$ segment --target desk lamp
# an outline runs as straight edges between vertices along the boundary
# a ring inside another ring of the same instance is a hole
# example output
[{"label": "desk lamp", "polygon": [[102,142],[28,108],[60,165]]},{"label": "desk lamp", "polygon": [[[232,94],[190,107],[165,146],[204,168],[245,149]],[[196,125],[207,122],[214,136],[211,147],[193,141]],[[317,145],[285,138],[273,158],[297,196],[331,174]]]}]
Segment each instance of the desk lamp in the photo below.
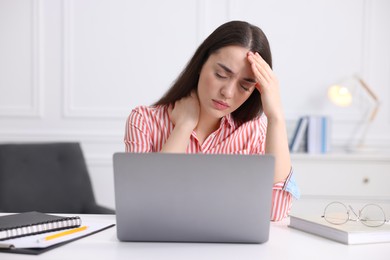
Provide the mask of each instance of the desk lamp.
[{"label": "desk lamp", "polygon": [[[332,102],[338,106],[343,107],[349,107],[357,103],[367,108],[363,113],[361,121],[358,122],[356,128],[353,132],[350,139],[347,143],[346,147],[347,151],[352,152],[356,152],[364,150],[364,140],[367,133],[369,127],[375,118],[377,114],[379,107],[379,102],[378,98],[371,88],[360,78],[357,76],[353,76],[344,81],[334,85],[330,86],[328,90],[328,97]],[[360,99],[362,102],[355,102]]]}]

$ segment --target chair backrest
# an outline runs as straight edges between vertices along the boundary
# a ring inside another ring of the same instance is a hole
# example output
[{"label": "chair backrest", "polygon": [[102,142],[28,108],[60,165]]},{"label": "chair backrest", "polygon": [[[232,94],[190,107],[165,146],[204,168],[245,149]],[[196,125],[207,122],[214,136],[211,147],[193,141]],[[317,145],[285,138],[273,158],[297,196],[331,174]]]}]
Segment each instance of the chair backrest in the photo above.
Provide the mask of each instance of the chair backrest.
[{"label": "chair backrest", "polygon": [[30,143],[26,144],[0,144],[0,211],[7,212],[18,212],[31,211],[73,213],[85,213],[89,203],[95,203],[95,200],[88,172],[82,150],[79,143]]}]

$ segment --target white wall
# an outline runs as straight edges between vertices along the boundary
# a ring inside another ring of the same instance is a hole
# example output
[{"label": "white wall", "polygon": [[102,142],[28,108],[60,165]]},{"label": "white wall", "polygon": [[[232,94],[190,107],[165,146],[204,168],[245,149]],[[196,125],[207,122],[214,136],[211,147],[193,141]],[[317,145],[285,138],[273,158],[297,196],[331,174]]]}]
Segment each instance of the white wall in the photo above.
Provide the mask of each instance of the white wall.
[{"label": "white wall", "polygon": [[367,145],[386,149],[390,148],[390,92],[390,0],[298,0],[294,1],[238,0],[167,0],[163,1],[89,0],[0,0],[0,142],[43,141],[80,141],[84,149],[98,201],[104,205],[113,206],[114,202],[111,156],[114,152],[125,150],[122,142],[125,120],[132,107],[142,104],[150,104],[163,94],[181,70],[202,40],[221,23],[235,19],[247,20],[261,27],[270,40],[274,61],[274,68],[281,82],[282,98],[290,132],[298,115],[312,113],[330,114],[334,120],[333,143],[338,146],[344,143],[358,119],[358,109],[345,111],[331,105],[326,99],[326,90],[329,85],[355,73],[360,74],[381,98],[381,109],[367,137]]}]

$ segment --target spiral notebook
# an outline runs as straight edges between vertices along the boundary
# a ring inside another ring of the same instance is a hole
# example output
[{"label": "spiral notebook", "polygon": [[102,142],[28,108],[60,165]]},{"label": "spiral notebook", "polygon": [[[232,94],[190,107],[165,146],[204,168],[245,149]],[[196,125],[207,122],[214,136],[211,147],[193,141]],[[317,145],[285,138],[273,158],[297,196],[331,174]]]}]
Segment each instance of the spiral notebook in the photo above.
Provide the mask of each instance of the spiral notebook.
[{"label": "spiral notebook", "polygon": [[[6,253],[29,254],[37,255],[58,247],[65,244],[93,234],[114,226],[113,221],[86,222],[81,220],[80,216],[73,216],[67,217],[59,216],[37,212],[28,212],[2,216],[0,218],[0,235],[3,239],[0,239],[0,253]],[[83,221],[83,226],[80,225]]]},{"label": "spiral notebook", "polygon": [[70,228],[77,227],[81,225],[81,221],[80,217],[76,216],[72,217],[65,217],[47,214],[33,211],[29,212],[8,215],[0,217],[0,241],[8,239],[37,234],[59,230]]}]

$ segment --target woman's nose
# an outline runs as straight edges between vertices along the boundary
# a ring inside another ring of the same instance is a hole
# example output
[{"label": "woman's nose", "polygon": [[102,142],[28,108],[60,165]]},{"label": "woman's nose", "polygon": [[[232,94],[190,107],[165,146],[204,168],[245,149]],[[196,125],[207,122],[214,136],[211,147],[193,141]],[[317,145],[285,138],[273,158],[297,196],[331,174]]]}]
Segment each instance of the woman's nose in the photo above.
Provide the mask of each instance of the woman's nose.
[{"label": "woman's nose", "polygon": [[226,82],[223,86],[220,91],[221,95],[226,98],[232,98],[234,91],[234,84],[231,82]]}]

